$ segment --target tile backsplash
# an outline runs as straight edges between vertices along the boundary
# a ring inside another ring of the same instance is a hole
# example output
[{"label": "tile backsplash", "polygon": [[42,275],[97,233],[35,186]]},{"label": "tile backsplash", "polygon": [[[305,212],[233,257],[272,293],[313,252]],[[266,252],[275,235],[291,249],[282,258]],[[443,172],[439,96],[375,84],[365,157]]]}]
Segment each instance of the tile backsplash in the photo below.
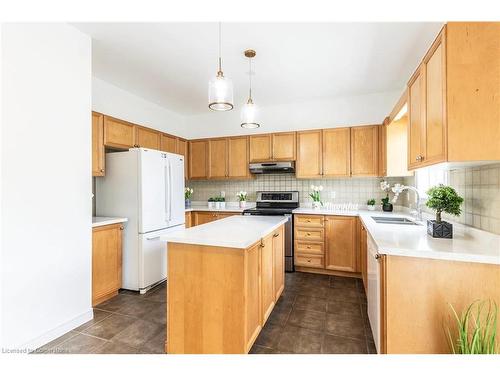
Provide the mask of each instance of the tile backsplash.
[{"label": "tile backsplash", "polygon": [[[381,178],[356,178],[334,179],[296,179],[294,174],[264,174],[258,175],[253,179],[249,180],[192,180],[188,181],[186,186],[193,188],[194,192],[192,198],[193,201],[206,201],[211,197],[218,196],[222,190],[225,192],[226,201],[237,201],[236,193],[242,190],[248,192],[248,201],[255,201],[257,191],[264,191],[268,190],[273,191],[294,190],[299,191],[299,197],[301,204],[310,202],[309,194],[311,185],[320,185],[325,188],[321,193],[322,202],[366,204],[367,199],[374,198],[379,203],[381,198],[385,196],[379,185]],[[397,183],[403,183],[403,178],[388,178],[387,180],[392,184]]]},{"label": "tile backsplash", "polygon": [[[430,176],[428,183],[431,186],[442,182],[455,188],[458,194],[464,198],[464,202],[462,205],[462,214],[458,217],[443,214],[443,219],[453,221],[472,226],[476,228],[495,233],[500,235],[500,164],[492,164],[479,167],[466,167],[444,171],[443,176],[438,178],[436,174]],[[418,181],[419,178],[427,178],[417,172],[415,177],[405,177],[404,181],[405,185],[421,185]],[[414,198],[406,196],[404,199],[404,206],[414,208]],[[434,213],[424,205],[423,208],[424,212]]]}]

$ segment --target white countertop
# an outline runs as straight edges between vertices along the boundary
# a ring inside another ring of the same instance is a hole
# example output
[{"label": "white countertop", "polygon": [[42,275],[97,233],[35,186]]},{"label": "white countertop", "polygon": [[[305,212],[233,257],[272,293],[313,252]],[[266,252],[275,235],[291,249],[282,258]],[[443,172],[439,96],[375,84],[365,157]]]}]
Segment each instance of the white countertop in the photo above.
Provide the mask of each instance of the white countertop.
[{"label": "white countertop", "polygon": [[415,219],[411,216],[404,212],[391,212],[360,210],[356,211],[337,211],[322,209],[305,208],[301,207],[293,211],[294,214],[325,215],[359,216],[378,248],[380,254],[415,257],[456,261],[474,262],[500,265],[500,236],[495,234],[453,222],[453,239],[445,239],[433,238],[427,234],[426,220],[417,225],[385,224],[375,222],[371,216],[405,217],[411,220]]},{"label": "white countertop", "polygon": [[197,211],[220,212],[237,212],[242,213],[246,209],[255,207],[255,202],[247,202],[245,208],[240,208],[238,202],[226,202],[226,207],[219,209],[213,208],[209,208],[207,203],[193,203],[191,207],[185,209],[186,212]]},{"label": "white countertop", "polygon": [[272,232],[289,219],[282,216],[250,216],[236,215],[219,220],[160,236],[160,240],[170,242],[210,246],[226,247],[244,249],[250,246]]},{"label": "white countertop", "polygon": [[92,227],[96,227],[114,224],[126,222],[129,220],[127,218],[115,217],[92,217]]}]

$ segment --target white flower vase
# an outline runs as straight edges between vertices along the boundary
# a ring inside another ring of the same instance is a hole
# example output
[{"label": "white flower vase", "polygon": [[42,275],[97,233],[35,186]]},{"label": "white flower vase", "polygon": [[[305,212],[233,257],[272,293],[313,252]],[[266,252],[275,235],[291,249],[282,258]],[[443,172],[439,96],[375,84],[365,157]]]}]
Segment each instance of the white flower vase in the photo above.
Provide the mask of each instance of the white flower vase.
[{"label": "white flower vase", "polygon": [[215,202],[208,202],[208,207],[209,209],[213,209],[214,207]]},{"label": "white flower vase", "polygon": [[375,209],[375,205],[367,205],[368,210],[370,211],[374,211]]},{"label": "white flower vase", "polygon": [[242,200],[244,201],[239,201],[239,208],[243,208],[242,209],[246,207],[246,201]]},{"label": "white flower vase", "polygon": [[226,205],[226,204],[225,200],[224,202],[220,202],[220,207],[218,208],[222,209],[225,209]]},{"label": "white flower vase", "polygon": [[221,202],[215,202],[215,209],[220,209],[221,207]]},{"label": "white flower vase", "polygon": [[321,205],[322,204],[318,201],[313,201],[312,204],[312,208],[315,209],[320,209]]}]

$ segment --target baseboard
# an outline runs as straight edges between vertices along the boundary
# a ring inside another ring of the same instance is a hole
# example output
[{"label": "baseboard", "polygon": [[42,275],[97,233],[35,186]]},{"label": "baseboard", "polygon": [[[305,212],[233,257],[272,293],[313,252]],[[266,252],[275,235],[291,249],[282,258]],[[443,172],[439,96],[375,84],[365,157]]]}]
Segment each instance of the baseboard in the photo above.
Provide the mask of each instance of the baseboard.
[{"label": "baseboard", "polygon": [[45,333],[23,345],[17,350],[27,353],[35,350],[70,331],[89,321],[93,319],[93,309],[89,307],[89,310]]}]

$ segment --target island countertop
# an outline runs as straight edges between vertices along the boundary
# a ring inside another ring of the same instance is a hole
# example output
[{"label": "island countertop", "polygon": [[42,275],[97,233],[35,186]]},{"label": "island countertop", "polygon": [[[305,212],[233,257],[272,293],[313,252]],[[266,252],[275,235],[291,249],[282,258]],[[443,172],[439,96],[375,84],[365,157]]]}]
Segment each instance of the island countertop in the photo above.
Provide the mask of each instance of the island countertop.
[{"label": "island countertop", "polygon": [[247,248],[272,232],[283,224],[289,219],[282,216],[244,216],[237,215],[189,228],[160,236],[161,241],[189,244],[198,245],[224,247],[243,249]]}]

